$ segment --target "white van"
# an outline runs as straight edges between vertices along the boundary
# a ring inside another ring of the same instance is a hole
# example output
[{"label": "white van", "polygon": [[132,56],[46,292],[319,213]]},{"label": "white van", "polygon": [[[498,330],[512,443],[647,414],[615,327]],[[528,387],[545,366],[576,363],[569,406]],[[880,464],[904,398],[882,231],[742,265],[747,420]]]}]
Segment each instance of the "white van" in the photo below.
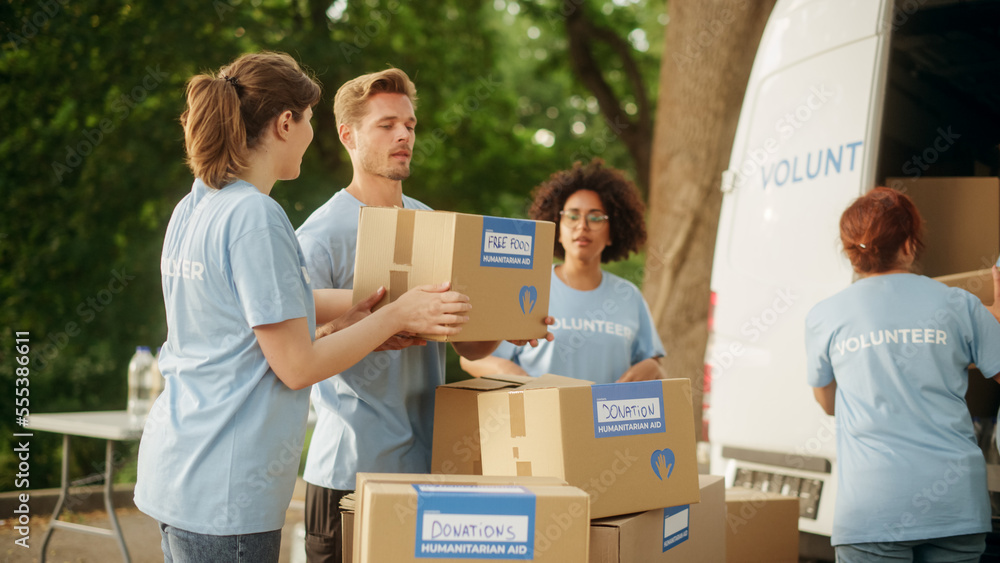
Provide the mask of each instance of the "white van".
[{"label": "white van", "polygon": [[850,285],[856,278],[839,245],[838,217],[851,201],[874,186],[890,184],[910,190],[927,221],[928,260],[923,273],[991,295],[987,270],[1000,254],[1000,152],[1000,2],[940,0],[779,0],[766,26],[754,62],[742,108],[728,171],[722,177],[723,200],[712,275],[712,332],[706,356],[712,379],[705,398],[713,473],[725,475],[728,486],[743,485],[800,497],[800,530],[825,535],[832,533],[836,478],[835,418],[824,415],[805,380],[804,317],[814,304]]}]

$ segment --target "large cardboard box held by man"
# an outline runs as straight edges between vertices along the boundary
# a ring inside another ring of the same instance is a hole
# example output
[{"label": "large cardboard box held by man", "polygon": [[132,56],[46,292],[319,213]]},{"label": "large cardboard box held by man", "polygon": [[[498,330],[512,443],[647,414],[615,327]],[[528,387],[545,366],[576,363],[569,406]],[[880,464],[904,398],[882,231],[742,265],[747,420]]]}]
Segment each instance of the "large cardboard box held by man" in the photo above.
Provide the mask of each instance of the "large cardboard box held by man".
[{"label": "large cardboard box held by man", "polygon": [[384,285],[388,295],[376,308],[393,301],[412,287],[450,281],[452,289],[468,295],[472,305],[468,320],[459,334],[450,337],[419,335],[425,339],[459,341],[522,340],[545,337],[547,329],[543,322],[548,313],[549,292],[555,228],[553,223],[446,212],[378,207],[362,207],[360,211],[354,279],[353,299],[356,304]]},{"label": "large cardboard box held by man", "polygon": [[720,563],[726,560],[726,509],[724,480],[721,476],[699,475],[700,503],[652,510],[640,513],[598,519],[591,521],[590,552],[589,563]]},{"label": "large cardboard box held by man", "polygon": [[[480,393],[499,390],[512,390],[563,385],[590,386],[591,382],[549,374],[538,377],[508,374],[500,374],[455,382],[437,387],[435,397],[434,428],[431,469],[432,473],[482,475],[482,464],[480,446],[480,421],[478,413],[478,397]],[[488,427],[492,427],[497,422],[488,420]]]},{"label": "large cardboard box held by man", "polygon": [[559,563],[569,561],[586,561],[588,546],[589,505],[587,494],[554,478],[431,475],[387,476],[380,474],[359,474],[354,529],[354,563],[395,562],[439,562],[470,559],[540,561]]},{"label": "large cardboard box held by man", "polygon": [[800,502],[798,498],[746,488],[736,487],[726,490],[726,563],[794,563],[798,562],[799,536],[798,526]]},{"label": "large cardboard box held by man", "polygon": [[478,395],[483,473],[487,475],[549,475],[559,477],[591,494],[591,517],[598,518],[698,502],[699,490],[690,384],[687,378],[586,386],[557,386],[508,392],[496,391]]}]

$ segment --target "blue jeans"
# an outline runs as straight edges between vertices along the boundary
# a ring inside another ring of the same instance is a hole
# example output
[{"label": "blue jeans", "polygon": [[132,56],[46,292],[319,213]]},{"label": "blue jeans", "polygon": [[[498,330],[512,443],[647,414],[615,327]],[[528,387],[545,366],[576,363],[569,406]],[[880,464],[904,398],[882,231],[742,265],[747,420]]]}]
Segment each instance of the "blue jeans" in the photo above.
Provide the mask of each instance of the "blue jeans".
[{"label": "blue jeans", "polygon": [[835,547],[837,563],[865,563],[889,561],[924,563],[979,563],[981,555],[984,551],[986,534],[972,534],[931,539],[894,542],[881,542],[839,545]]},{"label": "blue jeans", "polygon": [[253,534],[217,536],[194,533],[161,523],[158,524],[161,534],[161,546],[165,563],[277,563],[279,559],[281,535],[281,530]]}]

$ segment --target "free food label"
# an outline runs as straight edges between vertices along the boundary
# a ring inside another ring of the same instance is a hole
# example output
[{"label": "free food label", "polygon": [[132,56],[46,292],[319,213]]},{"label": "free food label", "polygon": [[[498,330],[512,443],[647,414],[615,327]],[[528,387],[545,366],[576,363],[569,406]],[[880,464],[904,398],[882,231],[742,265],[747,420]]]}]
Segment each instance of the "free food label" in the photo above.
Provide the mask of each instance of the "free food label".
[{"label": "free food label", "polygon": [[535,495],[521,486],[475,486],[413,485],[418,494],[415,554],[416,558],[437,558],[516,559],[529,560],[534,559]]},{"label": "free food label", "polygon": [[663,547],[662,551],[665,552],[674,547],[687,540],[689,536],[689,524],[690,512],[689,505],[680,505],[682,506],[664,508],[663,515]]},{"label": "free food label", "polygon": [[665,433],[662,384],[658,381],[636,382],[594,385],[591,387],[593,400],[595,438],[642,434]]},{"label": "free food label", "polygon": [[533,269],[534,242],[535,238],[535,225],[533,221],[491,217],[483,217],[483,230],[480,265],[486,267]]}]

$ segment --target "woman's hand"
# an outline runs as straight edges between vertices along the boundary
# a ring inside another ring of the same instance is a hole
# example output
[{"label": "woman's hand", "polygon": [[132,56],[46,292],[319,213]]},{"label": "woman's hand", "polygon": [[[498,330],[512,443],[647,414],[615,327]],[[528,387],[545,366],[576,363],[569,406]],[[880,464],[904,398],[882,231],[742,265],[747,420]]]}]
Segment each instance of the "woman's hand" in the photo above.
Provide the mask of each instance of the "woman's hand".
[{"label": "woman's hand", "polygon": [[659,363],[659,358],[649,358],[635,364],[618,379],[618,382],[648,381],[652,380],[663,379],[667,376]]},{"label": "woman's hand", "polygon": [[467,313],[471,308],[468,296],[454,291],[448,291],[450,283],[419,286],[408,291],[383,309],[391,312],[391,317],[400,324],[400,330],[415,333],[452,336],[461,332],[461,325],[468,321]]}]

